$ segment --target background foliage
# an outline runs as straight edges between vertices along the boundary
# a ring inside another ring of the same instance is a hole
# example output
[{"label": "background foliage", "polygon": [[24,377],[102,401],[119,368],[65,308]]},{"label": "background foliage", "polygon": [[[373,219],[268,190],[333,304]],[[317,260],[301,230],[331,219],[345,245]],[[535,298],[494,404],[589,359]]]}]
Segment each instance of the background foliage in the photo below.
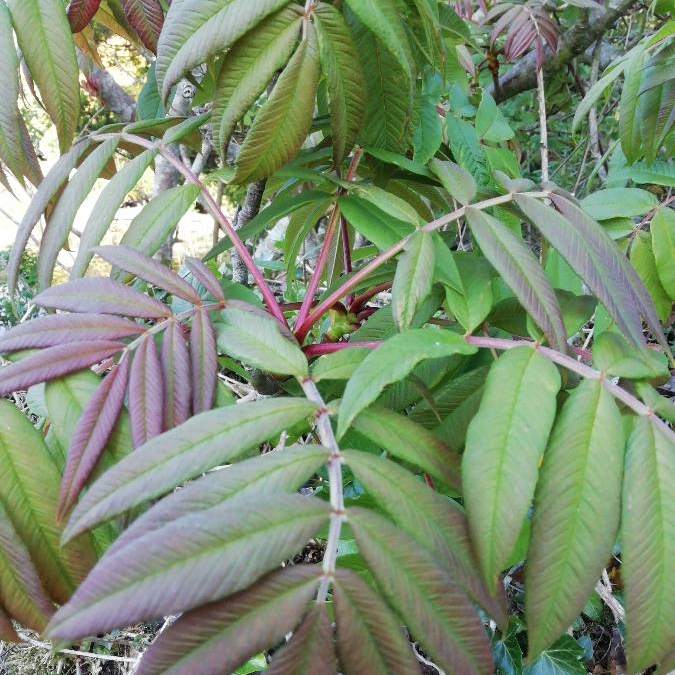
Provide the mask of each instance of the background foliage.
[{"label": "background foliage", "polygon": [[[631,0],[602,7],[591,0],[451,5],[430,0],[353,0],[296,4],[278,0],[0,0],[0,66],[7,89],[0,102],[0,181],[10,190],[35,185],[5,271],[11,294],[35,282],[34,304],[45,312],[0,335],[0,350],[11,363],[0,370],[1,393],[25,392],[32,419],[5,400],[0,407],[0,638],[15,641],[19,625],[43,633],[61,646],[142,621],[174,615],[137,665],[139,675],[251,672],[290,673],[418,673],[422,667],[457,674],[584,672],[583,661],[599,660],[585,623],[599,592],[612,609],[611,655],[621,660],[623,639],[629,673],[675,668],[675,446],[667,384],[671,380],[675,250],[673,142],[673,20],[663,3],[634,11]],[[213,215],[222,235],[209,253],[174,270],[155,259],[181,218],[196,200]],[[153,64],[135,101],[106,78],[96,47],[100,25],[129,41]],[[22,87],[34,92],[56,126],[61,156],[44,177],[17,102]],[[116,246],[100,245],[121,204],[149,166],[155,166],[155,193]],[[120,121],[77,133],[81,109],[79,77]],[[288,219],[276,261],[260,262],[254,242],[282,218]],[[23,252],[40,220],[45,219],[33,281],[19,282]],[[56,258],[75,236],[80,237],[69,282],[52,286]],[[108,180],[82,230],[73,231],[80,205],[99,177]],[[243,200],[233,221],[219,205],[224,189]],[[86,276],[95,256],[111,264],[110,277]],[[618,23],[629,15],[638,27],[620,32]],[[614,597],[607,571],[622,578]]]}]

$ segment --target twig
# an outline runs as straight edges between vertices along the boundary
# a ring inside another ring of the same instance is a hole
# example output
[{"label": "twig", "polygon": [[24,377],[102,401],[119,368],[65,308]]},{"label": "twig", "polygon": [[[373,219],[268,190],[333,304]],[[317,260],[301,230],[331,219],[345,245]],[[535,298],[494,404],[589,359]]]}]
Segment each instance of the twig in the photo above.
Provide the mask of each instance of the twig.
[{"label": "twig", "polygon": [[[58,649],[56,653],[101,660],[122,662],[135,664],[138,659],[137,657],[125,657],[121,656],[100,654],[78,650],[66,649]],[[18,633],[23,640],[32,646],[50,651],[54,648],[50,643],[40,641],[33,638],[29,635],[19,630]]]},{"label": "twig", "polygon": [[595,589],[598,594],[611,611],[613,615],[615,623],[618,624],[625,621],[625,610],[621,603],[616,598],[613,594],[610,580],[606,569],[603,569],[602,577],[597,583]]}]

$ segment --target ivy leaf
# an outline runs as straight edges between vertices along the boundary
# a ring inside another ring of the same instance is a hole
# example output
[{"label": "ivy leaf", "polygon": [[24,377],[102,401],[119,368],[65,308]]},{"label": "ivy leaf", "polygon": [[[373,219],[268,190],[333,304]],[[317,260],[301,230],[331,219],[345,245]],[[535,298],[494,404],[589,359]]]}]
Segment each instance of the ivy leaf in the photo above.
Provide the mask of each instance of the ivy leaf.
[{"label": "ivy leaf", "polygon": [[532,500],[538,476],[538,468],[556,412],[556,396],[560,386],[560,377],[555,366],[531,347],[521,347],[505,352],[490,369],[479,411],[469,426],[462,464],[465,503],[472,537],[484,579],[489,590],[494,591],[497,577],[504,567],[517,540]]},{"label": "ivy leaf", "polygon": [[467,355],[475,353],[476,349],[466,343],[462,337],[447,330],[425,329],[412,329],[396,335],[371,352],[363,361],[347,384],[340,407],[337,432],[339,437],[343,435],[359,412],[377,399],[387,385],[403,379],[421,360],[461,354]]},{"label": "ivy leaf", "polygon": [[247,450],[277,435],[282,431],[304,420],[316,411],[316,406],[304,399],[283,398],[263,400],[223,409],[217,409],[196,415],[183,424],[149,441],[140,452],[121,460],[92,485],[77,505],[64,532],[66,540],[97,524],[166,493],[181,483],[244,454]]},{"label": "ivy leaf", "polygon": [[334,163],[338,166],[351,149],[360,130],[363,119],[365,94],[363,76],[353,39],[339,11],[331,5],[324,3],[314,5],[313,16],[317,33],[322,70],[326,78],[330,106],[333,154]]},{"label": "ivy leaf", "polygon": [[433,282],[434,262],[434,243],[430,234],[422,231],[417,231],[409,238],[397,266],[392,288],[392,305],[394,320],[398,329],[402,331],[409,328],[420,302],[426,298],[431,292]]},{"label": "ivy leaf", "polygon": [[163,11],[159,0],[121,0],[123,10],[130,25],[136,31],[144,46],[154,54],[157,50],[157,41],[162,29],[164,17]]},{"label": "ivy leaf", "polygon": [[370,675],[419,675],[419,665],[401,628],[400,621],[381,597],[356,573],[348,569],[337,569],[333,589],[333,596],[337,637],[337,645],[341,670],[346,675],[361,675],[366,672]]},{"label": "ivy leaf", "polygon": [[407,471],[388,460],[355,450],[346,450],[344,454],[345,461],[359,481],[378,504],[400,528],[416,540],[431,553],[454,582],[458,585],[503,626],[508,622],[505,598],[490,595],[481,581],[469,538],[468,525],[464,512],[455,502],[431,490],[422,482]]},{"label": "ivy leaf", "polygon": [[316,602],[309,610],[286,644],[275,653],[269,667],[266,671],[268,675],[295,675],[301,673],[312,673],[312,675],[335,675],[337,665],[336,661],[332,622],[328,612],[326,602]]},{"label": "ivy leaf", "polygon": [[331,506],[315,498],[297,495],[271,495],[262,502],[257,495],[220,504],[205,513],[186,514],[161,528],[138,538],[134,546],[118,549],[103,557],[68,602],[60,608],[48,625],[47,634],[52,638],[72,640],[166,614],[192,609],[242,590],[298,552],[328,519]]},{"label": "ivy leaf", "polygon": [[57,130],[60,151],[64,153],[70,148],[76,129],[80,108],[79,89],[79,71],[70,27],[62,0],[6,0],[11,15],[16,37],[29,70],[39,89],[42,101]]},{"label": "ivy leaf", "polygon": [[114,175],[102,190],[90,215],[84,227],[77,254],[70,273],[70,278],[74,279],[83,276],[93,255],[93,248],[99,245],[128,193],[138,182],[157,154],[157,150],[151,149],[145,151],[132,159]]},{"label": "ivy leaf", "polygon": [[627,650],[628,666],[631,672],[639,672],[665,657],[673,646],[673,628],[675,624],[675,608],[670,600],[675,592],[675,509],[672,497],[672,487],[675,483],[675,458],[672,432],[654,417],[639,417],[634,422],[627,446],[623,490],[622,531],[622,571],[625,581]]},{"label": "ivy leaf", "polygon": [[360,508],[354,508],[350,510],[349,522],[361,554],[366,561],[387,601],[405,620],[411,632],[439,666],[447,672],[460,672],[468,675],[491,674],[493,667],[489,644],[485,631],[472,604],[464,593],[450,581],[431,555],[419,547],[418,543],[381,516]]},{"label": "ivy leaf", "polygon": [[137,675],[209,675],[214,672],[212,664],[217,662],[219,671],[227,674],[259,652],[281,642],[288,633],[296,628],[316,591],[321,573],[319,566],[296,565],[283,568],[268,575],[249,588],[223,600],[208,604],[184,614],[156,639],[141,661]]},{"label": "ivy leaf", "polygon": [[188,70],[208,60],[209,57],[228,49],[241,37],[256,26],[267,16],[287,4],[287,0],[231,0],[225,3],[211,0],[189,0],[181,2],[174,2],[169,8],[158,40],[156,73],[163,100],[166,100],[171,89]]},{"label": "ivy leaf", "polygon": [[[132,221],[120,241],[120,245],[134,249],[148,256],[154,255],[171,234],[178,223],[195,201],[200,191],[199,187],[191,184],[186,184],[164,190],[145,205]],[[121,280],[125,280],[124,275],[113,274]]]},{"label": "ivy leaf", "polygon": [[267,17],[234,44],[226,54],[219,75],[214,96],[213,107],[214,136],[217,148],[223,157],[226,153],[227,145],[238,120],[242,118],[269,84],[276,71],[282,68],[288,61],[298,41],[301,22],[301,16],[295,7],[287,7]]},{"label": "ivy leaf", "polygon": [[384,48],[392,54],[405,74],[407,78],[411,78],[413,60],[407,35],[403,25],[399,6],[395,0],[346,0],[346,4],[366,27],[381,41]]},{"label": "ivy leaf", "polygon": [[535,661],[524,668],[523,675],[583,675],[587,672],[583,662],[584,650],[570,635],[565,635],[548,649],[539,655]]},{"label": "ivy leaf", "polygon": [[[77,586],[84,578],[95,561],[95,555],[88,539],[82,538],[62,549],[59,544],[60,532],[55,523],[55,517],[58,497],[59,471],[53,462],[41,436],[26,417],[12,403],[2,400],[0,406],[0,504],[7,512],[5,518],[0,513],[0,520],[10,518],[12,526],[20,535],[38,572],[45,589],[51,598],[58,602],[65,602]],[[3,599],[0,603],[13,613]],[[26,567],[26,574],[30,575],[30,569]]]},{"label": "ivy leaf", "polygon": [[277,80],[267,101],[257,113],[239,153],[232,182],[240,184],[266,178],[282,166],[297,153],[309,132],[315,103],[315,96],[320,74],[318,47],[316,33],[312,23],[307,23],[306,34]]},{"label": "ivy leaf", "polygon": [[467,220],[476,239],[483,253],[509,286],[523,306],[542,329],[550,344],[556,349],[564,353],[567,348],[567,333],[556,296],[543,270],[530,250],[520,237],[516,236],[502,222],[491,216],[480,211],[469,208],[466,213]]},{"label": "ivy leaf", "polygon": [[266,372],[293,375],[301,377],[308,374],[307,360],[297,344],[286,338],[280,331],[278,322],[267,315],[258,314],[229,306],[220,313],[221,319],[216,325],[218,347],[224,352]]},{"label": "ivy leaf", "polygon": [[[526,613],[528,628],[529,655],[532,659],[563,633],[581,611],[587,598],[591,594],[615,543],[619,523],[624,437],[621,417],[613,398],[598,380],[584,380],[573,392],[558,417],[545,453],[535,497],[531,536],[527,559],[526,580]],[[533,417],[538,414],[530,408]]]}]

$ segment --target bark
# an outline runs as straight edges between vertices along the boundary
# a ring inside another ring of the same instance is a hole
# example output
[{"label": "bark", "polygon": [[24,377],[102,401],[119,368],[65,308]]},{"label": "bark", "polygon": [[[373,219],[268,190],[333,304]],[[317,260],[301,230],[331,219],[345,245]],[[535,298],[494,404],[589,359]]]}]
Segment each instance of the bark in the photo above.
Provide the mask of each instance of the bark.
[{"label": "bark", "polygon": [[[233,224],[235,229],[239,229],[252,220],[258,213],[260,209],[263,194],[265,189],[266,180],[259,180],[248,185],[245,199],[243,204],[237,213]],[[233,282],[246,284],[248,280],[248,271],[243,261],[236,251],[231,251],[231,257]]]},{"label": "bark", "polygon": [[[592,10],[585,21],[579,21],[561,40],[555,54],[547,47],[545,53],[543,71],[545,76],[564,68],[575,58],[581,55],[635,5],[639,0],[619,0],[619,2],[606,9]],[[530,52],[500,78],[498,87],[491,87],[490,92],[497,102],[506,100],[522,92],[536,88],[537,84],[535,53]]]}]

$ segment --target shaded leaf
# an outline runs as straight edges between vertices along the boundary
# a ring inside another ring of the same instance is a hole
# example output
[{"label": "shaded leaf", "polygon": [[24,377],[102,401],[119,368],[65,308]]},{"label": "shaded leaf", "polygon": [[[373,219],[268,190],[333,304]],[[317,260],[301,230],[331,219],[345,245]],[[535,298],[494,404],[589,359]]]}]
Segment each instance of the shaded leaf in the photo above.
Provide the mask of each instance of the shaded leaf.
[{"label": "shaded leaf", "polygon": [[266,672],[270,675],[304,675],[308,673],[315,675],[336,675],[336,666],[335,647],[333,641],[333,628],[325,602],[317,602],[312,605],[300,624],[285,645],[274,654],[269,667]]},{"label": "shaded leaf", "polygon": [[184,515],[163,527],[137,539],[133,547],[126,547],[104,556],[66,605],[62,606],[50,622],[47,632],[52,638],[70,640],[171,613],[188,610],[242,590],[295,554],[329,518],[330,506],[316,498],[297,495],[274,495],[267,498],[263,504],[257,496],[222,503],[202,513]]},{"label": "shaded leaf", "polygon": [[[39,575],[32,561],[28,550],[16,531],[2,500],[0,502],[0,601],[11,617],[30,629],[42,631],[54,610],[53,604],[43,588]],[[3,640],[5,632],[10,634],[13,628],[3,613]]]},{"label": "shaded leaf", "polygon": [[129,382],[128,402],[130,418],[132,441],[134,449],[161,433],[163,424],[163,375],[158,351],[152,334],[148,334],[136,347],[130,369]]},{"label": "shaded leaf", "polygon": [[110,226],[127,194],[137,183],[145,171],[149,167],[157,153],[154,148],[143,152],[123,166],[108,182],[101,192],[83,230],[77,254],[70,273],[71,279],[83,276],[93,255],[93,248],[99,245],[104,235]]},{"label": "shaded leaf", "polygon": [[444,161],[436,159],[431,159],[429,163],[429,167],[434,174],[440,181],[443,186],[453,198],[463,205],[468,205],[475,196],[477,189],[477,185],[475,179],[467,170],[451,161]]},{"label": "shaded leaf", "polygon": [[487,636],[473,606],[465,594],[451,582],[429,553],[419,548],[418,543],[382,517],[360,508],[354,508],[350,510],[349,522],[361,554],[372,571],[382,592],[388,601],[405,620],[412,634],[443,670],[468,674],[492,673],[493,665]]},{"label": "shaded leaf", "polygon": [[0,334],[0,354],[25,349],[50,347],[61,345],[65,342],[89,342],[93,340],[116,340],[137,335],[144,331],[144,326],[124,318],[101,314],[58,314],[38,317],[17,325],[11,329]]},{"label": "shaded leaf", "polygon": [[375,400],[387,385],[403,379],[421,360],[461,354],[467,355],[475,353],[476,349],[466,343],[461,336],[447,330],[423,329],[413,329],[397,335],[388,340],[366,357],[347,384],[340,408],[338,423],[338,436],[342,436],[358,413]]},{"label": "shaded leaf", "polygon": [[153,256],[172,233],[180,220],[194,202],[199,194],[200,187],[190,184],[185,184],[180,186],[169,188],[161,192],[145,205],[138,215],[133,219],[120,241],[121,245],[132,248],[149,256]]},{"label": "shaded leaf", "polygon": [[282,431],[306,419],[316,411],[315,405],[303,399],[284,398],[263,400],[224,409],[217,409],[196,415],[181,425],[151,440],[139,451],[119,462],[102,476],[86,493],[75,508],[64,533],[66,539],[118,514],[168,492],[181,483],[244,454],[247,450],[277,435]]},{"label": "shaded leaf", "polygon": [[218,280],[205,264],[197,258],[187,257],[184,262],[185,266],[193,277],[206,288],[207,291],[213,296],[216,301],[225,304],[225,297],[222,288]]},{"label": "shaded leaf", "polygon": [[155,54],[157,50],[157,41],[161,32],[164,18],[162,8],[159,0],[121,0],[122,7],[129,23],[139,36],[144,46]]},{"label": "shaded leaf", "polygon": [[535,661],[523,669],[523,675],[584,675],[587,671],[583,664],[584,650],[573,637],[566,635],[558,640],[548,649],[540,654]]},{"label": "shaded leaf", "polygon": [[[59,473],[41,436],[31,423],[11,402],[1,400],[0,408],[0,502],[5,508],[13,526],[28,550],[45,589],[51,598],[58,602],[65,602],[93,565],[96,555],[85,537],[74,542],[62,549],[59,544],[60,532],[55,523],[55,518],[58,494]],[[2,604],[13,614],[13,608],[3,599]],[[30,566],[23,568],[29,575]]]},{"label": "shaded leaf", "polygon": [[90,22],[98,10],[101,0],[70,0],[67,9],[67,15],[73,34],[82,31]]},{"label": "shaded leaf", "polygon": [[250,182],[268,177],[294,156],[300,148],[310,129],[315,102],[315,96],[320,74],[319,56],[316,33],[312,23],[308,23],[306,33],[276,82],[268,99],[256,115],[237,158],[235,172],[231,182],[240,183]]},{"label": "shaded leaf", "polygon": [[593,192],[580,202],[583,209],[590,217],[596,220],[606,220],[621,217],[632,217],[642,215],[655,208],[658,204],[657,198],[651,193],[645,190],[637,188],[610,188]]},{"label": "shaded leaf", "polygon": [[242,118],[269,84],[275,73],[287,63],[299,39],[301,22],[301,16],[295,7],[287,7],[267,17],[235,43],[225,56],[219,74],[213,101],[214,137],[217,148],[223,158],[226,154],[228,142],[237,122]]},{"label": "shaded leaf", "polygon": [[371,675],[419,675],[419,666],[400,621],[381,597],[356,573],[347,569],[337,569],[333,589],[337,638],[337,646],[341,670],[346,675],[360,675],[367,672]]},{"label": "shaded leaf", "polygon": [[506,603],[504,597],[490,595],[481,581],[469,538],[468,524],[463,510],[452,500],[435,492],[403,468],[385,459],[355,450],[343,451],[344,459],[359,481],[380,506],[398,526],[432,554],[434,558],[453,582],[459,586],[503,626],[507,623]]},{"label": "shaded leaf", "polygon": [[21,640],[4,610],[0,604],[0,639],[6,642],[18,642]]},{"label": "shaded leaf", "polygon": [[6,0],[18,42],[31,75],[40,90],[40,97],[57,130],[60,151],[64,153],[70,148],[76,129],[80,109],[79,88],[79,73],[74,44],[71,35],[71,30],[62,0]]},{"label": "shaded leaf", "polygon": [[209,319],[208,311],[201,307],[193,316],[190,334],[190,353],[192,400],[192,409],[194,414],[209,410],[213,404],[218,372],[217,360],[216,339],[213,327]]},{"label": "shaded leaf", "polygon": [[509,286],[521,303],[541,328],[552,346],[559,351],[565,352],[567,348],[567,333],[556,296],[543,270],[528,246],[505,225],[500,221],[485,213],[469,208],[465,213],[472,232],[485,256]]},{"label": "shaded leaf", "polygon": [[465,330],[470,333],[482,323],[488,315],[493,305],[493,296],[491,280],[492,270],[487,261],[473,253],[460,252],[449,255],[445,258],[453,258],[454,268],[449,268],[452,272],[457,271],[456,279],[452,276],[453,286],[446,285],[446,279],[442,277],[441,282],[445,285],[447,306]]},{"label": "shaded leaf", "polygon": [[352,427],[391,454],[402,460],[416,465],[435,478],[440,480],[449,486],[461,492],[461,482],[459,460],[459,455],[437,437],[407,417],[385,408],[375,407],[361,411],[352,422]]},{"label": "shaded leaf", "polygon": [[78,342],[50,347],[42,350],[0,369],[0,395],[5,395],[18,391],[22,391],[35,384],[47,381],[93,365],[118,352],[126,347],[125,343],[109,340],[97,340],[86,342]]},{"label": "shaded leaf", "polygon": [[671,313],[673,301],[662,285],[658,272],[652,239],[646,232],[638,232],[633,241],[630,252],[630,261],[647,291],[656,310],[657,317],[665,323]]},{"label": "shaded leaf", "polygon": [[190,417],[192,394],[191,364],[185,329],[180,322],[170,318],[163,333],[161,359],[164,399],[163,407],[164,419],[163,429],[168,430],[185,422]]},{"label": "shaded leaf", "polygon": [[433,282],[434,262],[434,243],[430,234],[422,231],[417,231],[408,239],[403,253],[397,265],[392,288],[392,305],[394,320],[399,330],[404,330],[409,328],[419,305],[431,292]]},{"label": "shaded leaf", "polygon": [[252,587],[223,600],[206,605],[185,614],[168,628],[149,649],[141,662],[137,675],[210,675],[215,672],[230,672],[253,655],[281,641],[287,633],[296,628],[314,595],[320,579],[321,568],[297,565],[283,568],[269,574]]},{"label": "shaded leaf", "polygon": [[477,110],[475,119],[476,131],[481,139],[498,143],[513,138],[514,132],[503,113],[493,98],[487,91],[483,90],[481,100]]},{"label": "shaded leaf", "polygon": [[675,300],[675,211],[669,208],[660,208],[653,217],[650,227],[652,242],[652,247],[654,254],[657,273],[662,286],[671,300]]},{"label": "shaded leaf", "polygon": [[614,332],[606,331],[593,337],[593,366],[602,372],[612,376],[639,379],[659,379],[666,381],[670,378],[670,373],[665,355],[645,347],[639,350],[635,349],[624,337]]},{"label": "shaded leaf", "polygon": [[171,316],[171,309],[158,300],[137,291],[115,280],[100,277],[77,279],[49,288],[35,296],[34,302],[44,308],[76,312],[99,312],[116,315],[125,315],[140,318],[162,318]]},{"label": "shaded leaf", "polygon": [[561,382],[556,367],[531,347],[521,347],[505,352],[490,369],[479,411],[469,425],[462,467],[464,498],[472,539],[487,588],[494,591],[497,577],[506,564],[517,540],[532,500],[538,476],[538,468],[556,412],[556,398]]},{"label": "shaded leaf", "polygon": [[116,367],[103,379],[84,406],[69,439],[67,459],[62,478],[59,499],[58,518],[62,519],[75,502],[80,492],[96,466],[117,425],[124,403],[124,398],[129,378],[129,358],[122,358]]},{"label": "shaded leaf", "polygon": [[365,347],[349,347],[330,354],[326,354],[318,358],[312,365],[311,371],[312,375],[312,379],[316,382],[323,380],[348,380],[359,365],[372,349]]},{"label": "shaded leaf", "polygon": [[307,360],[296,342],[292,342],[283,335],[276,320],[263,314],[256,314],[234,307],[228,306],[220,314],[221,319],[216,325],[218,347],[225,353],[267,372],[300,376],[308,374]]},{"label": "shaded leaf", "polygon": [[339,11],[331,5],[324,3],[315,4],[313,14],[319,45],[322,70],[326,78],[330,106],[333,156],[334,163],[338,165],[350,151],[358,134],[363,119],[365,94],[363,76],[353,39]]},{"label": "shaded leaf", "polygon": [[621,417],[613,398],[598,380],[585,380],[574,390],[557,419],[545,454],[535,496],[533,521],[525,575],[529,654],[532,659],[567,630],[582,609],[612,552],[619,524],[624,437]]},{"label": "shaded leaf", "polygon": [[675,457],[672,431],[653,418],[638,417],[634,422],[627,446],[623,488],[622,533],[622,573],[625,583],[626,629],[627,639],[626,648],[629,672],[639,672],[665,657],[673,646],[675,619],[675,607],[671,601],[675,593],[675,504],[672,498],[672,487],[675,483]]},{"label": "shaded leaf", "polygon": [[228,49],[241,37],[261,22],[267,16],[287,4],[287,0],[230,0],[224,3],[218,0],[189,0],[180,2],[173,2],[166,15],[164,25],[158,41],[156,73],[163,100],[166,100],[173,85],[190,69],[206,61],[210,56]]}]

